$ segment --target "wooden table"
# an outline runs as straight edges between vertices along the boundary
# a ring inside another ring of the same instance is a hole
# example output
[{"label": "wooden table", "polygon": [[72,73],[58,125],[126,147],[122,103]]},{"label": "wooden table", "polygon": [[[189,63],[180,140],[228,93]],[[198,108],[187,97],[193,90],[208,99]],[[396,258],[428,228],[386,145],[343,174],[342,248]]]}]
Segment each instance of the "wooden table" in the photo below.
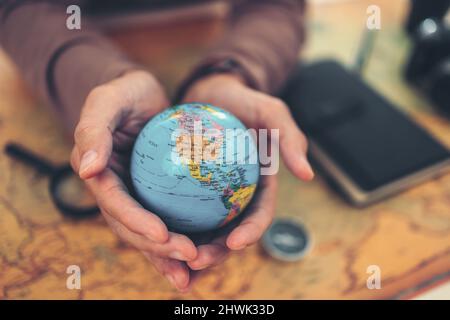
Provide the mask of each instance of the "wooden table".
[{"label": "wooden table", "polygon": [[[449,276],[450,266],[450,174],[434,180],[364,210],[352,208],[344,202],[319,177],[309,184],[298,181],[282,166],[280,174],[281,186],[278,196],[278,216],[288,216],[303,221],[312,234],[314,245],[309,255],[298,263],[281,263],[268,258],[257,245],[235,254],[221,266],[208,270],[188,295],[176,293],[153,269],[140,254],[120,241],[110,231],[101,217],[93,220],[76,222],[63,219],[49,199],[46,178],[0,154],[0,298],[101,298],[151,299],[184,298],[217,298],[246,299],[261,298],[292,299],[327,298],[402,298],[426,284]],[[436,116],[428,104],[401,80],[400,73],[409,45],[402,31],[402,23],[407,1],[363,0],[309,6],[309,40],[304,52],[306,60],[332,56],[347,64],[351,63],[365,22],[367,5],[378,4],[382,11],[382,26],[366,75],[370,83],[406,111],[443,142],[450,146],[450,122]],[[162,26],[141,27],[112,33],[112,38],[132,56],[158,74],[166,85],[172,88],[199,56],[222,32],[224,22],[217,20],[206,20]],[[58,164],[68,160],[70,147],[54,115],[31,95],[10,60],[0,51],[0,148],[8,141],[18,141]],[[74,263],[82,269],[82,290],[67,290],[66,285],[66,268]],[[366,286],[368,265],[378,265],[381,269],[381,290],[369,290]]]}]

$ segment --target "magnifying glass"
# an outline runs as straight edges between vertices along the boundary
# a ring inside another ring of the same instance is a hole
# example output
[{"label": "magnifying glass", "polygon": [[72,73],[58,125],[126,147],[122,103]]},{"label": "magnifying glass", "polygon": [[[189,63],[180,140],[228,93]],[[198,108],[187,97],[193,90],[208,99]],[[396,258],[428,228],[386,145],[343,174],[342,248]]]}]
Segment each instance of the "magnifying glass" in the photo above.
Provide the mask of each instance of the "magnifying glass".
[{"label": "magnifying glass", "polygon": [[77,219],[86,218],[96,215],[99,211],[92,196],[89,195],[82,181],[73,171],[70,165],[66,164],[61,166],[55,166],[48,161],[34,154],[18,144],[12,143],[8,143],[5,148],[5,153],[9,156],[22,162],[34,168],[39,173],[50,177],[49,186],[50,195],[55,205],[64,216]]}]

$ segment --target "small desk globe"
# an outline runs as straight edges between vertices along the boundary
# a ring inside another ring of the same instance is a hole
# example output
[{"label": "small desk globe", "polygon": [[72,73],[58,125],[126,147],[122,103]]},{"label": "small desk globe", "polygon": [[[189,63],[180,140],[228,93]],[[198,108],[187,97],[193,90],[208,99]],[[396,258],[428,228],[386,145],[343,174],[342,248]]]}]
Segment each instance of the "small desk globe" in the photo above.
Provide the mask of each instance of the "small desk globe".
[{"label": "small desk globe", "polygon": [[[146,208],[159,216],[171,230],[183,233],[193,233],[209,231],[225,225],[245,209],[255,192],[259,177],[260,169],[254,136],[249,135],[245,126],[232,114],[212,105],[196,103],[191,103],[171,107],[152,118],[139,133],[132,152],[130,169],[132,181],[138,201]],[[201,158],[194,158],[196,149]],[[202,149],[209,152],[202,153]]]}]

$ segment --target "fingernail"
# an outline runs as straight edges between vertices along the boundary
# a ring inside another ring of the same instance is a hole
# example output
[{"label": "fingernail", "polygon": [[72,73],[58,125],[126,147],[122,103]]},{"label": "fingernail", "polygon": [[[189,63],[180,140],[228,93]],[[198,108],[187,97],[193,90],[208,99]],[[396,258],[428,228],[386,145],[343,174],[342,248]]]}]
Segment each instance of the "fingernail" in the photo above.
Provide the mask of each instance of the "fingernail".
[{"label": "fingernail", "polygon": [[195,265],[193,269],[191,266],[192,269],[197,271],[198,269],[198,271],[206,268],[207,266],[208,268],[208,264],[202,263],[204,264],[201,264],[196,266]]},{"label": "fingernail", "polygon": [[80,175],[88,169],[95,160],[97,157],[97,152],[93,150],[90,150],[83,154],[80,164],[79,173]]},{"label": "fingernail", "polygon": [[239,241],[231,245],[234,247],[229,249],[236,250],[240,250],[244,249],[247,245],[245,242]]},{"label": "fingernail", "polygon": [[169,239],[169,236],[166,229],[165,231],[162,226],[152,225],[148,227],[149,231],[145,236],[146,237],[150,240],[157,243],[162,244],[166,243]]},{"label": "fingernail", "polygon": [[235,247],[234,251],[235,250],[241,250],[245,248],[246,248],[247,245],[246,244],[242,244],[242,245]]},{"label": "fingernail", "polygon": [[300,160],[307,173],[307,177],[310,179],[313,179],[314,177],[314,173],[310,164],[309,165],[309,161],[303,156],[301,156]]},{"label": "fingernail", "polygon": [[184,261],[188,259],[184,256],[184,255],[177,251],[176,251],[169,253],[169,257],[173,259],[178,260]]}]

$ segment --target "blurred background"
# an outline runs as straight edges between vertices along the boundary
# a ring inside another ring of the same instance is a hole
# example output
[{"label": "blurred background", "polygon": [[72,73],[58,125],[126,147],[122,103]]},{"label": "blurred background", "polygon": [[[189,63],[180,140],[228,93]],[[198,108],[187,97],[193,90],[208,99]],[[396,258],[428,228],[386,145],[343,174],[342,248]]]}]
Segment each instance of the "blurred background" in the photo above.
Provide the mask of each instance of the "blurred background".
[{"label": "blurred background", "polygon": [[[0,158],[0,298],[125,299],[314,299],[386,298],[405,299],[414,297],[435,287],[441,288],[437,298],[450,298],[450,291],[444,288],[450,276],[450,174],[441,176],[366,208],[357,208],[350,205],[334,192],[320,175],[308,184],[298,181],[282,166],[280,174],[277,215],[303,222],[311,235],[313,248],[301,261],[290,263],[275,261],[257,245],[232,255],[223,265],[206,271],[189,294],[183,295],[175,291],[152,268],[141,254],[120,241],[110,230],[101,217],[75,222],[60,215],[49,196],[46,177],[2,154]],[[363,78],[376,90],[400,108],[446,146],[450,147],[450,121],[439,114],[422,92],[404,80],[403,71],[413,46],[404,26],[410,7],[410,0],[310,0],[307,15],[307,42],[299,58],[308,62],[332,57],[348,67],[353,64],[366,26],[368,5],[378,5],[381,10],[381,24]],[[158,12],[147,13],[144,9],[124,15],[111,8],[111,12],[101,12],[95,6],[89,9],[98,25],[131,57],[151,70],[173,91],[176,84],[200,58],[202,53],[224,32],[225,4],[198,4],[174,10],[164,7]],[[55,116],[29,90],[11,61],[0,49],[0,145],[2,149],[8,141],[17,141],[56,164],[68,162],[71,146]],[[66,268],[70,265],[79,265],[82,271],[82,290],[67,290],[66,285]],[[366,287],[369,265],[380,266],[382,288],[371,290]],[[68,191],[81,200],[86,197],[82,189]]]}]

